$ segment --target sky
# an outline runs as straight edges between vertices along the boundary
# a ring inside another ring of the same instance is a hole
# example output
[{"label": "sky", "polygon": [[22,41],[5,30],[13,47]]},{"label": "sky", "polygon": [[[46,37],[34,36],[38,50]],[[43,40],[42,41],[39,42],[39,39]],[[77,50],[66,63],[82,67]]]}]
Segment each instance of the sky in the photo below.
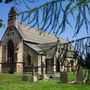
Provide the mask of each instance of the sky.
[{"label": "sky", "polygon": [[[0,41],[7,27],[8,14],[10,9],[14,4],[13,3],[7,4],[1,3],[0,6],[0,19],[2,19],[4,24],[5,24],[5,28],[3,27],[4,28],[0,28]],[[87,36],[86,29],[85,31],[85,26],[82,27],[78,35],[76,36],[78,37],[73,37],[74,31],[73,29],[68,26],[67,25],[66,30],[58,37],[61,37],[65,39],[69,38],[68,39],[69,41],[73,40],[74,38],[74,40],[80,38]],[[44,0],[41,1],[43,2],[38,2],[40,3],[33,5],[35,6],[40,4],[43,3]],[[73,25],[74,23],[74,21],[70,19],[71,24]],[[21,10],[24,10],[23,5],[22,7],[23,9]],[[47,1],[48,0],[46,0],[46,1]],[[89,26],[89,28],[90,28],[90,27]]]}]

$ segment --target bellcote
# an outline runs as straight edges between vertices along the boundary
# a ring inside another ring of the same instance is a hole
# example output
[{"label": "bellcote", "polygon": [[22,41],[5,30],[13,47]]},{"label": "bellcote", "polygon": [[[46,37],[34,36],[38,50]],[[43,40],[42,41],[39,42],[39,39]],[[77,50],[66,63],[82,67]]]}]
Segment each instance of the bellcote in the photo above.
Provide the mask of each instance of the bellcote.
[{"label": "bellcote", "polygon": [[15,7],[12,7],[10,10],[9,14],[8,15],[8,26],[15,25],[18,23],[17,13],[15,9]]}]

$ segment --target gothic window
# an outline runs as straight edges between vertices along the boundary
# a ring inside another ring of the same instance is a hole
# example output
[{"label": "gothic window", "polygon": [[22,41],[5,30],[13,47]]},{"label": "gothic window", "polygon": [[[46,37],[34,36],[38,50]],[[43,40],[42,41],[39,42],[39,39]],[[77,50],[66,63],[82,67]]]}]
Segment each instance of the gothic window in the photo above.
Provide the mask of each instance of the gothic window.
[{"label": "gothic window", "polygon": [[12,40],[9,40],[7,44],[7,65],[9,69],[8,73],[9,72],[10,73],[14,73],[16,65],[14,59],[15,61],[14,56],[14,44]]},{"label": "gothic window", "polygon": [[7,58],[9,62],[14,62],[14,45],[12,40],[9,40],[7,44]]}]

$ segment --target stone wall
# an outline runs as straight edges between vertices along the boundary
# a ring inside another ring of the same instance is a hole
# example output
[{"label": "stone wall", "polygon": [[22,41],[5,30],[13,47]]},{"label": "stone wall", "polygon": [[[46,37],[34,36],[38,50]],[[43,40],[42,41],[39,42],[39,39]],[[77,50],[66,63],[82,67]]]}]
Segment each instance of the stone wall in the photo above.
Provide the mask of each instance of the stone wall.
[{"label": "stone wall", "polygon": [[[24,60],[23,58],[24,62],[23,60],[24,64],[24,72],[29,73],[27,72],[32,72],[32,63],[35,64],[36,68],[38,65],[38,54],[36,53],[37,52],[32,49],[33,48],[28,47],[25,43],[24,46],[24,58],[23,56]],[[30,55],[31,63],[30,65],[27,65],[27,60],[28,60],[27,56]],[[36,71],[37,73],[37,68]]]},{"label": "stone wall", "polygon": [[18,74],[23,73],[23,42],[19,42],[18,49],[19,47],[17,54],[17,59],[16,70],[17,75]]},{"label": "stone wall", "polygon": [[[2,63],[2,65],[0,67],[2,67],[0,70],[2,72],[8,72],[8,68],[6,67],[7,65],[6,66],[7,60],[7,44],[9,40],[12,40],[14,45],[14,54],[15,62],[17,62],[17,58],[16,54],[18,50],[18,45],[20,41],[22,41],[21,37],[18,33],[17,30],[15,30],[14,26],[9,26],[11,27],[8,27],[2,38],[1,46],[0,55],[1,53],[0,58],[0,63]],[[16,69],[15,70],[16,72]]]}]

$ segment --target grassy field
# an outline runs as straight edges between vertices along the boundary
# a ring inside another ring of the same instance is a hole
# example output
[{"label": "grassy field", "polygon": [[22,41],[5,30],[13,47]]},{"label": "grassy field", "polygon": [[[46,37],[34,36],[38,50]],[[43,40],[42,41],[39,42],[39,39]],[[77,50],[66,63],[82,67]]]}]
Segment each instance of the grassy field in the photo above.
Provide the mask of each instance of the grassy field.
[{"label": "grassy field", "polygon": [[[90,85],[86,84],[88,85],[84,84],[62,84],[58,81],[51,80],[47,81],[41,81],[34,83],[22,81],[22,75],[18,75],[4,74],[0,74],[0,90],[90,90]],[[73,79],[73,76],[72,77]]]}]

